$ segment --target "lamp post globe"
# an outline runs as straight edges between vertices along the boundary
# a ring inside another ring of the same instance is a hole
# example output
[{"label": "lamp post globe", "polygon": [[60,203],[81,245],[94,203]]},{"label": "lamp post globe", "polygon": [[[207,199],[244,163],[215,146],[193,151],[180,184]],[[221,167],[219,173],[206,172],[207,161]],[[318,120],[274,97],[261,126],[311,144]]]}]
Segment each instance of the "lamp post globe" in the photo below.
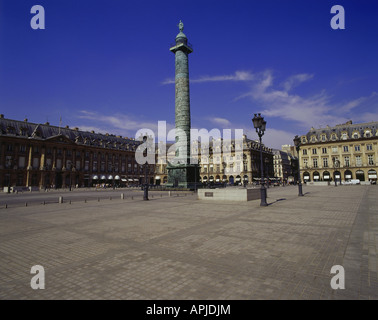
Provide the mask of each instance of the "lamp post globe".
[{"label": "lamp post globe", "polygon": [[260,158],[261,178],[261,185],[260,189],[261,199],[260,206],[267,206],[266,197],[267,197],[266,190],[264,183],[264,169],[263,165],[262,148],[262,136],[263,136],[266,129],[266,122],[262,116],[261,117],[261,113],[257,113],[259,114],[254,114],[252,121],[257,134],[258,134],[259,138],[260,146]]}]

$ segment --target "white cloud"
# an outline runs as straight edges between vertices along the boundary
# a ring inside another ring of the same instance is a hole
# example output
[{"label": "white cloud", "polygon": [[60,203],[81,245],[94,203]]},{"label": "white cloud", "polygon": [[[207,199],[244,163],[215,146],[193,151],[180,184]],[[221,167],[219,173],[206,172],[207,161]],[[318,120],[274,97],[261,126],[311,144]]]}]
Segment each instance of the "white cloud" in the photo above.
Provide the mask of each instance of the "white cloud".
[{"label": "white cloud", "polygon": [[210,121],[222,127],[229,127],[231,126],[231,122],[229,120],[222,118],[216,117],[213,117],[209,118]]},{"label": "white cloud", "polygon": [[[197,79],[192,79],[191,78],[190,83],[198,83],[211,82],[232,81],[249,81],[253,79],[253,75],[251,72],[247,71],[236,71],[234,74],[230,75],[210,76],[203,76]],[[168,79],[164,81],[163,80],[162,84],[171,84],[175,83],[175,79]]]},{"label": "white cloud", "polygon": [[[89,131],[94,130],[95,132],[116,134],[125,135],[130,137],[134,137],[137,131],[141,129],[149,129],[153,131],[157,138],[158,130],[158,121],[154,122],[148,121],[143,121],[137,120],[132,117],[128,115],[118,113],[113,115],[99,114],[101,113],[85,110],[80,110],[77,118],[84,120],[87,122],[89,121],[89,124],[79,124],[78,127],[82,130]],[[167,132],[174,128],[174,125],[167,123],[166,127]],[[92,120],[96,124],[94,125],[91,124]]]},{"label": "white cloud", "polygon": [[302,83],[307,81],[313,78],[314,75],[310,74],[305,74],[297,74],[289,77],[282,85],[286,91],[290,91],[293,88],[301,84]]}]

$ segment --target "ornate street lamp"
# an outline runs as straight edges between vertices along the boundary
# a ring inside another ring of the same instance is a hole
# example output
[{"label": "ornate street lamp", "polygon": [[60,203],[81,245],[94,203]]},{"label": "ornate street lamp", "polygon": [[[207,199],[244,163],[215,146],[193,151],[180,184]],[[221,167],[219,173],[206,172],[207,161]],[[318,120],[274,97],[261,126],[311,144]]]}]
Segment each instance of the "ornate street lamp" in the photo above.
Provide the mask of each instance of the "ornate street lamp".
[{"label": "ornate street lamp", "polygon": [[293,140],[298,154],[298,196],[303,196],[302,187],[300,171],[300,149],[301,143],[300,136],[299,138],[297,134]]},{"label": "ornate street lamp", "polygon": [[[340,161],[338,160],[334,157],[332,158],[334,169],[334,173],[335,187],[337,187],[336,172],[336,167],[337,169],[340,165]],[[341,179],[339,180],[341,181]],[[341,184],[341,182],[339,183]]]},{"label": "ornate street lamp", "polygon": [[[148,161],[146,157],[146,163],[144,164],[145,170],[145,180],[144,191],[144,195],[143,200],[149,200],[148,195],[148,186],[147,175]],[[144,136],[143,138],[143,142],[146,142],[147,140],[147,136]]]},{"label": "ornate street lamp", "polygon": [[261,186],[260,190],[261,196],[261,201],[260,206],[266,206],[268,205],[266,201],[267,194],[266,193],[266,189],[264,185],[264,173],[262,151],[262,137],[264,134],[266,127],[266,122],[259,112],[258,115],[254,113],[254,117],[252,120],[255,129],[259,137],[260,145],[260,156],[261,176]]}]

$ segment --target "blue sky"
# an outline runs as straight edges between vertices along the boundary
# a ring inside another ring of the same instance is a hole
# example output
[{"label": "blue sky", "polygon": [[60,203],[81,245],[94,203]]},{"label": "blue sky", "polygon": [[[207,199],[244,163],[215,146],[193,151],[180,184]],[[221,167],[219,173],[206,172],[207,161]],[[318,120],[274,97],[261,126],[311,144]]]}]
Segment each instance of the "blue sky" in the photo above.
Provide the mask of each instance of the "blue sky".
[{"label": "blue sky", "polygon": [[[54,0],[0,0],[0,111],[7,118],[22,120],[26,117],[32,122],[58,125],[61,116],[63,125],[133,137],[138,129],[147,128],[156,129],[158,121],[167,121],[170,129],[174,124],[174,56],[168,49],[178,33],[177,25],[180,19],[184,22],[184,30],[195,51],[189,56],[192,127],[197,128],[244,129],[249,138],[256,139],[251,120],[254,113],[261,112],[268,124],[264,140],[269,147],[279,148],[283,144],[290,144],[294,135],[306,133],[312,126],[316,128],[350,121],[356,122],[378,121],[378,2],[374,0],[345,1],[311,0],[186,1]],[[46,30],[33,30],[30,25],[32,5],[44,6],[46,19]],[[330,25],[332,6],[339,4],[345,8],[345,30],[333,30]]]}]

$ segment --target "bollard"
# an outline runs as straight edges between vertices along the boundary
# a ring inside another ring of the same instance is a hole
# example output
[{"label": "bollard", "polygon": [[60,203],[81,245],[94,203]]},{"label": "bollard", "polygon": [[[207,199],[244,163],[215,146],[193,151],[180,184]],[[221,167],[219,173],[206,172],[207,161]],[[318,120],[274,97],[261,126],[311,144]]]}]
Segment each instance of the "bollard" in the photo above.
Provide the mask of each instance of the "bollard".
[{"label": "bollard", "polygon": [[45,199],[43,202],[43,205],[45,205]]},{"label": "bollard", "polygon": [[87,199],[86,198],[84,202],[87,203]]},{"label": "bollard", "polygon": [[71,200],[70,199],[69,204],[71,204]]},{"label": "bollard", "polygon": [[168,192],[169,198],[171,195],[171,191]]},{"label": "bollard", "polygon": [[151,195],[152,198],[155,196]]},{"label": "bollard", "polygon": [[121,198],[123,201],[124,197],[124,193],[121,193]]},{"label": "bollard", "polygon": [[25,204],[25,207],[27,207],[27,201]]},{"label": "bollard", "polygon": [[131,198],[133,201],[133,196]]},{"label": "bollard", "polygon": [[59,202],[60,204],[63,203],[63,197],[61,195],[59,198]]},{"label": "bollard", "polygon": [[8,208],[8,206],[9,205],[5,204],[5,208]]},{"label": "bollard", "polygon": [[112,197],[110,197],[110,200],[112,200]]}]

